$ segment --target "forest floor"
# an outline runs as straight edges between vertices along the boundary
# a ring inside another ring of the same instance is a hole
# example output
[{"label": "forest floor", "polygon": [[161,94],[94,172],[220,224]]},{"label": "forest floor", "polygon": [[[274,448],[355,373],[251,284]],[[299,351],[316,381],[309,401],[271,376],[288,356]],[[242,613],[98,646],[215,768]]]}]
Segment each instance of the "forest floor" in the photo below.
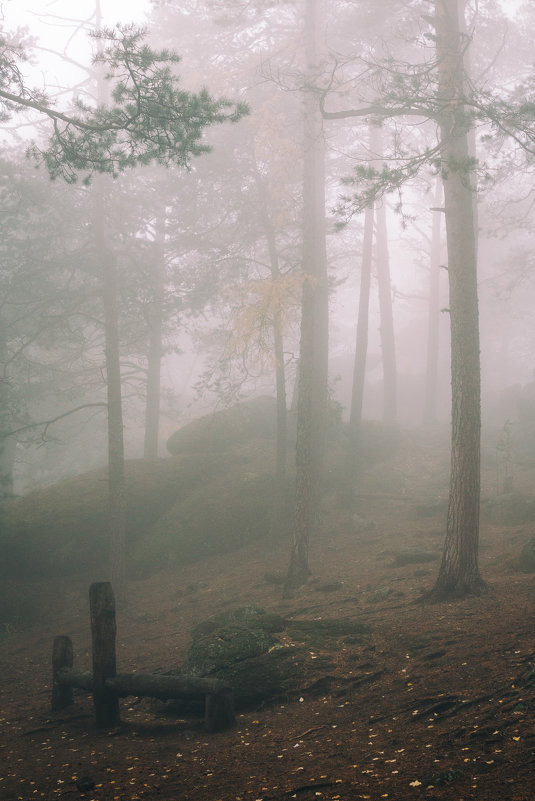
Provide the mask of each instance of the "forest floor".
[{"label": "forest floor", "polygon": [[[122,672],[158,672],[178,667],[187,655],[191,627],[217,611],[254,603],[287,619],[347,619],[368,624],[373,630],[362,642],[340,641],[328,655],[329,669],[295,697],[279,697],[259,708],[238,712],[235,728],[208,735],[200,718],[157,715],[149,701],[121,701],[122,725],[109,732],[95,729],[91,698],[81,693],[73,706],[55,715],[50,712],[52,639],[59,633],[73,638],[76,667],[90,668],[90,634],[85,585],[51,582],[38,587],[55,610],[58,595],[64,608],[49,621],[28,629],[5,631],[0,641],[0,798],[4,801],[47,799],[110,801],[150,800],[247,801],[386,799],[465,799],[523,801],[535,798],[535,578],[515,569],[515,556],[534,533],[533,526],[482,525],[480,567],[489,589],[480,597],[432,605],[417,603],[422,593],[431,587],[438,571],[445,513],[414,515],[415,490],[432,472],[405,453],[391,469],[413,476],[414,485],[407,497],[371,481],[361,486],[360,520],[373,521],[373,528],[337,519],[334,501],[325,511],[323,536],[310,545],[311,581],[290,599],[282,599],[281,587],[269,577],[287,566],[288,542],[252,544],[232,553],[128,584],[129,605],[118,611],[117,668]],[[419,547],[435,553],[434,561],[414,564],[399,555]],[[309,650],[308,659],[322,657],[321,649]]]}]

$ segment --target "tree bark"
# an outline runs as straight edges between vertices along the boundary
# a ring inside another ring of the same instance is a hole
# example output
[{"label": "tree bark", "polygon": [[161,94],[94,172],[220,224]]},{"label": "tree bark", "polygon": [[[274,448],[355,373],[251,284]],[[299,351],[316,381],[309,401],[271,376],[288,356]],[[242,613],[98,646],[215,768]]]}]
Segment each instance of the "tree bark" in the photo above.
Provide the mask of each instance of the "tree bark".
[{"label": "tree bark", "polygon": [[[9,424],[8,414],[0,413],[0,502],[13,497],[14,473],[17,441],[14,435],[4,437],[1,433],[2,430],[8,430]],[[2,401],[0,392],[0,404]]]},{"label": "tree bark", "polygon": [[[121,376],[118,301],[118,280],[116,258],[106,238],[104,178],[97,175],[94,181],[93,229],[96,252],[101,271],[104,320],[108,426],[108,475],[109,505],[108,526],[110,575],[118,602],[124,602],[126,598],[126,496]],[[99,102],[104,102],[106,94],[103,72],[100,68],[97,73],[97,90]],[[96,0],[96,29],[101,29],[101,17],[100,0]]]},{"label": "tree bark", "polygon": [[112,728],[120,722],[119,704],[117,696],[107,685],[107,680],[114,678],[116,674],[116,652],[115,648],[116,634],[115,601],[110,582],[98,582],[91,585],[89,595],[92,642],[92,652],[93,674],[92,688],[97,728]]},{"label": "tree bark", "polygon": [[[276,396],[276,469],[272,516],[270,525],[271,533],[277,535],[282,525],[285,514],[286,494],[287,450],[288,452],[286,381],[284,354],[284,343],[280,309],[275,309],[273,320],[274,354],[275,362]],[[280,279],[280,273],[274,232],[270,220],[267,232],[269,245],[271,274],[274,281]]]},{"label": "tree bark", "polygon": [[285,592],[306,582],[309,575],[308,551],[310,536],[318,519],[327,409],[328,294],[327,280],[325,214],[325,179],[323,122],[317,93],[314,88],[319,67],[319,38],[322,31],[321,20],[321,0],[307,0],[305,15],[305,51],[307,72],[304,99],[303,261],[304,279],[303,284],[297,414],[296,474],[296,491],[293,540]]},{"label": "tree bark", "polygon": [[[384,199],[375,207],[376,221],[376,237],[377,271],[379,298],[381,347],[383,366],[383,385],[384,389],[383,410],[383,421],[388,424],[395,424],[397,420],[397,373],[391,284],[388,245],[388,236],[385,203]],[[373,130],[373,150],[377,153],[380,169],[382,168],[383,146],[382,127],[376,126]]]},{"label": "tree bark", "polygon": [[426,376],[423,416],[423,425],[433,425],[437,419],[438,372],[439,350],[440,296],[440,275],[441,231],[442,213],[439,209],[442,199],[443,192],[441,179],[437,176],[436,183],[431,238],[429,269],[429,287],[427,339]]},{"label": "tree bark", "polygon": [[11,497],[13,493],[13,474],[16,450],[16,435],[6,436],[4,434],[13,428],[10,410],[10,382],[7,370],[7,338],[4,322],[0,316],[0,502]]},{"label": "tree bark", "polygon": [[476,235],[473,210],[472,162],[470,158],[468,134],[471,124],[462,101],[465,83],[465,70],[462,56],[467,44],[461,33],[459,0],[435,0],[435,17],[439,79],[439,98],[443,108],[440,120],[440,133],[442,144],[442,174],[444,185],[450,300],[452,399],[452,444],[450,490],[446,536],[442,561],[435,586],[431,592],[431,598],[441,599],[481,593],[485,585],[479,571],[478,558],[480,491],[480,369],[477,278]]},{"label": "tree bark", "polygon": [[374,207],[370,206],[365,211],[362,250],[361,272],[356,337],[349,424],[347,471],[347,479],[353,489],[355,475],[359,433],[362,420],[362,416],[369,329],[369,312],[374,224]]},{"label": "tree bark", "polygon": [[157,458],[158,452],[160,417],[161,387],[161,363],[163,352],[162,342],[163,320],[163,304],[165,284],[165,210],[162,210],[162,217],[156,221],[155,240],[155,256],[151,274],[152,284],[152,297],[149,304],[148,317],[149,342],[148,347],[144,447],[144,459]]},{"label": "tree bark", "polygon": [[[275,308],[272,325],[273,329],[277,410],[276,443],[276,491],[275,506],[279,505],[285,493],[287,458],[287,403],[286,378],[284,356],[284,342],[280,311]],[[281,277],[275,228],[270,214],[266,189],[262,177],[259,172],[255,169],[255,178],[260,201],[262,223],[264,228],[268,252],[271,277],[274,282],[278,281]],[[277,512],[274,517],[278,517]]]},{"label": "tree bark", "polygon": [[108,526],[110,557],[110,574],[118,600],[123,601],[125,597],[126,566],[125,562],[126,516],[126,498],[120,355],[120,341],[119,337],[117,273],[116,260],[106,240],[104,216],[104,202],[101,187],[95,186],[95,202],[93,226],[96,251],[101,272],[105,335],[105,352],[108,420],[108,473],[109,507]]}]

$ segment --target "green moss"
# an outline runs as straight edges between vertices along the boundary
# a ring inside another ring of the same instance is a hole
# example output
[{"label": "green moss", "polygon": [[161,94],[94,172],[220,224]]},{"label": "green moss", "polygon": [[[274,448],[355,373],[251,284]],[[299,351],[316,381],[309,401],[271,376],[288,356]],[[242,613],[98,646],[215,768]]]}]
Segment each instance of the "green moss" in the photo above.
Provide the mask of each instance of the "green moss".
[{"label": "green moss", "polygon": [[272,497],[272,477],[264,474],[243,476],[243,469],[222,472],[208,484],[203,482],[191,489],[157,520],[145,537],[132,544],[129,554],[129,563],[134,576],[148,575],[164,567],[176,564],[189,564],[207,557],[231,551],[251,542],[268,536]]},{"label": "green moss", "polygon": [[[334,666],[329,654],[337,652],[340,640],[347,642],[362,642],[370,632],[371,627],[349,620],[287,621],[257,606],[251,605],[221,613],[201,622],[192,632],[192,644],[186,660],[178,672],[190,675],[208,675],[223,679],[232,685],[237,707],[245,707],[279,697],[292,698],[299,693],[314,689]],[[288,637],[277,639],[273,634],[283,629]],[[324,651],[312,658],[311,649]]]},{"label": "green moss", "polygon": [[197,636],[193,641],[186,661],[181,668],[181,673],[197,676],[216,675],[226,675],[229,667],[235,664],[267,652],[275,645],[275,640],[272,634],[261,628],[248,629],[243,626],[228,626],[219,628],[214,632]]},{"label": "green moss", "polygon": [[261,396],[194,420],[174,433],[167,441],[167,449],[174,455],[182,453],[211,453],[232,449],[239,443],[261,437],[274,438],[276,429],[276,399],[266,396]]}]

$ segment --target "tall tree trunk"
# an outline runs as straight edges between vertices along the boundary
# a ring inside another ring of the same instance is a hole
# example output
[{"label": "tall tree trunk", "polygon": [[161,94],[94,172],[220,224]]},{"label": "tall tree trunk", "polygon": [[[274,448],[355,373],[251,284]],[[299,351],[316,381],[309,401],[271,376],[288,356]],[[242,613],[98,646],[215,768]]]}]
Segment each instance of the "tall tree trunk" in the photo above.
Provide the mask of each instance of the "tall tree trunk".
[{"label": "tall tree trunk", "polygon": [[123,426],[118,313],[117,269],[115,256],[106,240],[104,198],[101,185],[94,188],[95,200],[93,225],[96,253],[101,272],[105,335],[105,351],[107,394],[108,428],[109,545],[110,551],[110,574],[115,594],[118,600],[125,600],[125,572],[126,499]]},{"label": "tall tree trunk", "polygon": [[440,306],[440,278],[441,232],[442,212],[440,208],[443,193],[441,179],[437,176],[436,183],[431,238],[429,270],[429,287],[427,339],[426,377],[423,417],[423,425],[433,425],[437,419],[439,340]]},{"label": "tall tree trunk", "polygon": [[10,498],[13,492],[13,475],[16,447],[16,436],[5,436],[13,427],[10,410],[10,382],[7,370],[7,337],[4,322],[0,316],[0,501]]},{"label": "tall tree trunk", "polygon": [[[285,489],[287,461],[287,403],[286,380],[284,353],[284,342],[280,309],[274,309],[273,326],[277,410],[276,463],[276,474],[277,484],[279,488]],[[268,249],[269,263],[272,281],[275,283],[280,280],[281,276],[275,229],[270,213],[266,187],[263,179],[259,172],[255,169],[255,179],[259,195],[262,221]]]},{"label": "tall tree trunk", "polygon": [[[14,473],[17,441],[16,436],[11,436],[3,437],[0,432],[0,502],[13,497],[14,479]],[[0,430],[8,430],[9,424],[7,416],[1,415],[0,424]]]},{"label": "tall tree trunk", "polygon": [[286,500],[287,496],[286,489],[287,455],[288,446],[287,437],[287,417],[286,384],[283,337],[280,311],[275,311],[273,322],[276,388],[276,466],[275,483],[270,526],[270,530],[273,535],[277,535],[280,531],[286,517]]},{"label": "tall tree trunk", "polygon": [[[270,529],[273,534],[279,533],[285,513],[286,497],[286,483],[288,439],[287,434],[287,410],[286,377],[284,353],[284,341],[280,308],[274,308],[273,313],[273,341],[275,365],[276,399],[276,467],[275,482]],[[261,174],[255,169],[255,178],[260,202],[261,218],[263,226],[268,250],[271,278],[275,285],[281,278],[279,259],[275,230],[270,213],[267,190]]]},{"label": "tall tree trunk", "polygon": [[468,136],[471,123],[462,102],[465,83],[464,51],[467,43],[461,33],[459,0],[435,0],[435,18],[439,72],[439,96],[443,109],[440,121],[440,133],[442,144],[442,172],[444,184],[450,299],[452,398],[452,445],[450,491],[445,545],[439,575],[430,596],[439,599],[480,593],[485,586],[479,572],[478,557],[480,491],[480,367],[477,279],[476,236],[474,221],[472,176],[473,163],[470,157]]},{"label": "tall tree trunk", "polygon": [[144,447],[144,459],[157,458],[158,452],[160,417],[161,389],[161,362],[163,353],[162,342],[163,316],[163,304],[165,285],[165,209],[163,209],[161,218],[156,221],[155,234],[155,254],[151,272],[152,290],[152,296],[148,311],[148,322],[149,338],[147,358],[147,372]]},{"label": "tall tree trunk", "polygon": [[[118,280],[116,259],[106,237],[104,178],[96,175],[94,191],[93,226],[97,258],[101,269],[102,291],[104,317],[108,426],[108,473],[109,507],[108,528],[110,556],[110,575],[116,598],[120,603],[126,599],[126,560],[125,556],[126,526],[126,495],[120,354],[120,344],[118,314]],[[100,68],[97,74],[98,100],[103,103],[107,91]],[[96,0],[96,29],[101,29],[100,0]]]},{"label": "tall tree trunk", "polygon": [[374,226],[374,209],[373,205],[365,210],[362,250],[360,285],[354,363],[353,367],[352,386],[349,425],[347,469],[346,474],[349,487],[353,496],[359,433],[362,420],[362,416],[369,329],[369,312]]},{"label": "tall tree trunk", "polygon": [[[391,284],[388,245],[388,238],[386,214],[386,206],[384,200],[376,206],[376,237],[377,271],[379,298],[381,346],[383,366],[383,383],[384,387],[383,412],[383,422],[391,424],[395,424],[397,420],[397,374]],[[383,143],[382,127],[377,125],[374,129],[374,150],[377,154],[379,162],[379,169],[382,169],[382,160],[384,148]]]},{"label": "tall tree trunk", "polygon": [[305,23],[305,50],[307,73],[304,101],[303,260],[304,273],[298,382],[296,465],[296,492],[293,541],[285,591],[304,583],[309,575],[308,551],[310,535],[317,523],[324,451],[327,404],[328,318],[328,296],[326,254],[325,208],[325,179],[323,122],[317,93],[314,88],[319,67],[319,40],[322,30],[321,0],[306,0]]}]

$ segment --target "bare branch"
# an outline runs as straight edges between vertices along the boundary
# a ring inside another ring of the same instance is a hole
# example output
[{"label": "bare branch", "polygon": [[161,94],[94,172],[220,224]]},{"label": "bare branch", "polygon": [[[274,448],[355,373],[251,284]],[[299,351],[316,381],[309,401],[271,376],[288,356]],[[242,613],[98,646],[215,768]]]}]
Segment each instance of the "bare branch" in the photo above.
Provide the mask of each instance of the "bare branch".
[{"label": "bare branch", "polygon": [[5,438],[9,436],[13,436],[23,431],[32,429],[44,426],[42,437],[45,437],[49,427],[60,420],[87,408],[101,407],[106,408],[108,404],[105,402],[97,402],[80,405],[49,420],[32,423],[10,431],[3,434],[2,437]]}]

